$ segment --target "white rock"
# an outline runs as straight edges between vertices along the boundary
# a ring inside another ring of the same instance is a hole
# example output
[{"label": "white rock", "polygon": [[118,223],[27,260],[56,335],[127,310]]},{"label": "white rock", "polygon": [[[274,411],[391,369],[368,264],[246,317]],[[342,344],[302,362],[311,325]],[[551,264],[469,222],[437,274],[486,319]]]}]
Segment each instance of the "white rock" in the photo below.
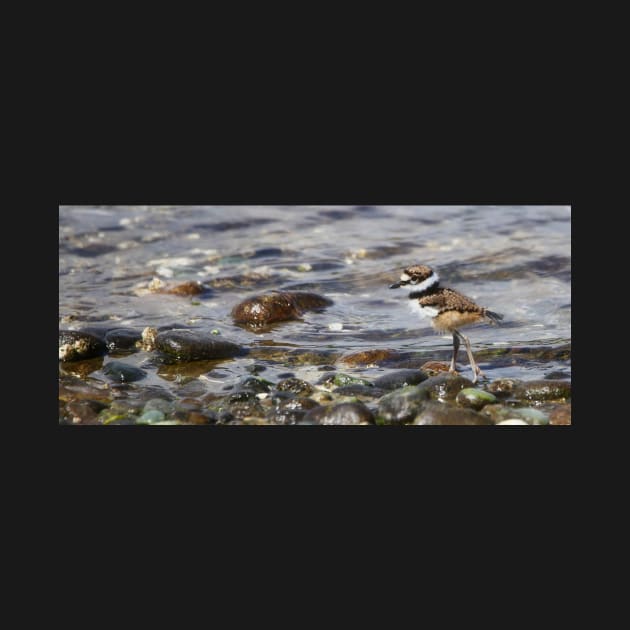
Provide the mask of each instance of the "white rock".
[{"label": "white rock", "polygon": [[497,423],[497,427],[499,425],[510,425],[514,426],[519,425],[524,425],[528,426],[528,423],[523,420],[519,419],[507,419]]}]

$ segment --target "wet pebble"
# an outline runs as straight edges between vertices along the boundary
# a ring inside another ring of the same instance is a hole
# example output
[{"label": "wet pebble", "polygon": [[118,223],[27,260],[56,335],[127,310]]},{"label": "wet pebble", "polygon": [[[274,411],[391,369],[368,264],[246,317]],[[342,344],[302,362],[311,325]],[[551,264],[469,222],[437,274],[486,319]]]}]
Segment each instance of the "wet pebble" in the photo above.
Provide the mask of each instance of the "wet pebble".
[{"label": "wet pebble", "polygon": [[199,331],[183,330],[171,330],[158,333],[155,339],[155,345],[157,349],[178,361],[188,361],[205,360],[234,357],[243,353],[242,348],[236,344],[211,334]]},{"label": "wet pebble", "polygon": [[474,387],[472,381],[458,374],[445,373],[431,377],[421,383],[418,387],[426,390],[430,398],[442,401],[447,401],[454,400],[461,389]]},{"label": "wet pebble", "polygon": [[344,403],[315,408],[307,413],[303,419],[303,424],[336,425],[353,425],[374,424],[374,417],[371,411],[361,402],[352,402],[350,403]]},{"label": "wet pebble", "polygon": [[165,415],[163,412],[156,409],[152,409],[142,413],[137,419],[137,424],[152,424],[156,423],[161,422],[165,419]]},{"label": "wet pebble", "polygon": [[100,356],[106,353],[107,347],[103,340],[91,334],[79,331],[59,330],[59,360],[68,362],[71,361],[78,361]]},{"label": "wet pebble", "polygon": [[495,403],[498,399],[493,394],[480,389],[472,388],[465,388],[460,390],[456,396],[456,402],[459,406],[471,408],[478,411],[487,404]]},{"label": "wet pebble", "polygon": [[531,401],[565,401],[571,398],[571,384],[569,381],[547,380],[544,379],[540,380],[527,381],[523,382],[514,389],[513,397],[517,399]]},{"label": "wet pebble", "polygon": [[254,402],[258,401],[258,398],[256,392],[249,390],[240,390],[229,395],[225,400],[228,405],[232,405],[235,403],[250,402]]},{"label": "wet pebble", "polygon": [[160,293],[182,296],[189,296],[198,295],[209,291],[210,290],[201,283],[197,281],[188,281],[169,288],[165,288],[158,291]]},{"label": "wet pebble", "polygon": [[115,382],[124,383],[132,382],[140,380],[146,376],[146,371],[140,368],[135,367],[119,361],[111,361],[102,368],[103,373],[111,380]]},{"label": "wet pebble", "polygon": [[429,399],[429,390],[420,385],[404,387],[382,397],[379,402],[376,417],[376,423],[386,425],[398,425],[412,421],[418,415]]},{"label": "wet pebble", "polygon": [[461,408],[448,404],[432,402],[426,404],[420,412],[414,419],[412,424],[424,426],[427,425],[433,426],[456,425],[493,425],[492,421],[486,416],[470,409]]},{"label": "wet pebble", "polygon": [[389,373],[377,378],[374,382],[374,387],[386,390],[392,390],[411,385],[416,385],[428,379],[427,374],[419,370],[409,369],[405,369]]},{"label": "wet pebble", "polygon": [[118,424],[130,425],[136,423],[138,410],[131,406],[119,401],[114,401],[110,407],[102,410],[98,416],[98,422],[103,425]]},{"label": "wet pebble", "polygon": [[73,401],[66,404],[66,410],[71,424],[80,424],[85,425],[98,424],[98,415],[103,409],[108,408],[106,404],[98,401],[88,400],[82,400],[78,401]]},{"label": "wet pebble", "polygon": [[282,400],[267,413],[266,418],[271,422],[284,425],[289,424],[298,424],[311,409],[319,408],[318,403],[309,398],[293,398]]},{"label": "wet pebble", "polygon": [[281,380],[276,386],[276,390],[280,392],[289,392],[299,396],[308,396],[315,391],[312,385],[305,381],[294,377]]},{"label": "wet pebble", "polygon": [[515,389],[519,386],[522,381],[520,379],[506,378],[501,378],[493,380],[487,387],[487,390],[491,393],[500,398],[504,398],[512,395]]},{"label": "wet pebble", "polygon": [[147,400],[144,406],[144,412],[155,410],[161,411],[162,413],[167,414],[172,411],[174,406],[172,402],[161,398],[154,398]]},{"label": "wet pebble", "polygon": [[333,302],[329,299],[315,293],[303,292],[282,292],[278,291],[254,296],[242,301],[233,308],[231,314],[235,322],[257,327],[280,321],[299,319],[302,313],[309,310],[315,310],[330,306]]},{"label": "wet pebble", "polygon": [[265,379],[257,377],[246,377],[237,384],[237,389],[242,390],[247,390],[252,391],[256,393],[265,393],[271,391],[273,384],[269,381]]},{"label": "wet pebble", "polygon": [[135,349],[137,343],[141,342],[142,338],[142,332],[137,330],[126,328],[115,329],[106,333],[105,338],[105,342],[109,351]]},{"label": "wet pebble", "polygon": [[243,418],[250,417],[261,418],[265,416],[265,410],[260,404],[252,402],[244,402],[230,405],[229,410],[233,417],[238,418]]},{"label": "wet pebble", "polygon": [[367,387],[373,386],[371,382],[365,379],[342,373],[334,373],[330,374],[326,374],[318,380],[317,384],[326,389],[332,390],[341,387],[352,385],[359,385]]}]

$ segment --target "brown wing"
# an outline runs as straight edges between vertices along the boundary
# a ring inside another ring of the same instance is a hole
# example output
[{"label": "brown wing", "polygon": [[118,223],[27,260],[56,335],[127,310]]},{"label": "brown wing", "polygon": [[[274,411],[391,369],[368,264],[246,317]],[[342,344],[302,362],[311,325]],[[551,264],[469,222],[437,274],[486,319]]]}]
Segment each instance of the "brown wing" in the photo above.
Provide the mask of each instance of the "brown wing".
[{"label": "brown wing", "polygon": [[440,288],[433,292],[418,299],[421,306],[429,306],[438,309],[439,313],[445,310],[455,309],[464,312],[470,311],[475,312],[482,312],[481,308],[468,298],[450,289],[444,288]]}]

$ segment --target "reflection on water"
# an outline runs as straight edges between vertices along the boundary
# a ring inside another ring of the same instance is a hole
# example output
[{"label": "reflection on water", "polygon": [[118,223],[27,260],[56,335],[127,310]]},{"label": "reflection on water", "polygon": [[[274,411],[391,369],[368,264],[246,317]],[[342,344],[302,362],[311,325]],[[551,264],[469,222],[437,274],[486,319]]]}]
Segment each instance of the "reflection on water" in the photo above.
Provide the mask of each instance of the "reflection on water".
[{"label": "reflection on water", "polygon": [[[502,327],[479,326],[468,331],[475,353],[517,347],[562,347],[571,341],[571,269],[570,206],[156,206],[78,207],[59,208],[59,303],[60,329],[115,324],[134,327],[180,325],[218,330],[222,336],[251,348],[264,341],[297,348],[326,350],[337,356],[365,349],[390,348],[403,352],[425,351],[433,358],[447,358],[452,338],[435,334],[425,321],[418,320],[407,307],[405,294],[387,290],[405,266],[419,262],[438,268],[444,286],[451,286],[505,317]],[[301,321],[278,324],[258,334],[234,325],[229,314],[233,306],[251,294],[275,289],[316,291],[334,300],[334,305],[321,312],[306,313]],[[570,374],[568,363],[498,360],[491,377],[541,378],[556,368]],[[190,297],[146,293],[147,284],[156,277],[167,283],[202,281],[210,291]],[[242,376],[251,359],[237,359],[220,365],[235,379]],[[152,373],[153,382],[164,386],[177,375],[177,369]],[[124,359],[138,366],[151,360],[145,352]]]}]

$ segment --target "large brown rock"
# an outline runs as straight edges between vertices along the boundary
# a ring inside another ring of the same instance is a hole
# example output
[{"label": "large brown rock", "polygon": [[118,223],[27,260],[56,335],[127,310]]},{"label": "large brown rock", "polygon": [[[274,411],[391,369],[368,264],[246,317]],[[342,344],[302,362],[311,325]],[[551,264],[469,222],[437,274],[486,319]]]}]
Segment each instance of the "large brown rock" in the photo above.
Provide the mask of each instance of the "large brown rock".
[{"label": "large brown rock", "polygon": [[257,327],[276,322],[298,319],[304,311],[320,309],[331,305],[333,302],[329,299],[314,293],[304,292],[282,292],[278,291],[254,296],[243,301],[234,307],[231,314],[235,322]]}]

